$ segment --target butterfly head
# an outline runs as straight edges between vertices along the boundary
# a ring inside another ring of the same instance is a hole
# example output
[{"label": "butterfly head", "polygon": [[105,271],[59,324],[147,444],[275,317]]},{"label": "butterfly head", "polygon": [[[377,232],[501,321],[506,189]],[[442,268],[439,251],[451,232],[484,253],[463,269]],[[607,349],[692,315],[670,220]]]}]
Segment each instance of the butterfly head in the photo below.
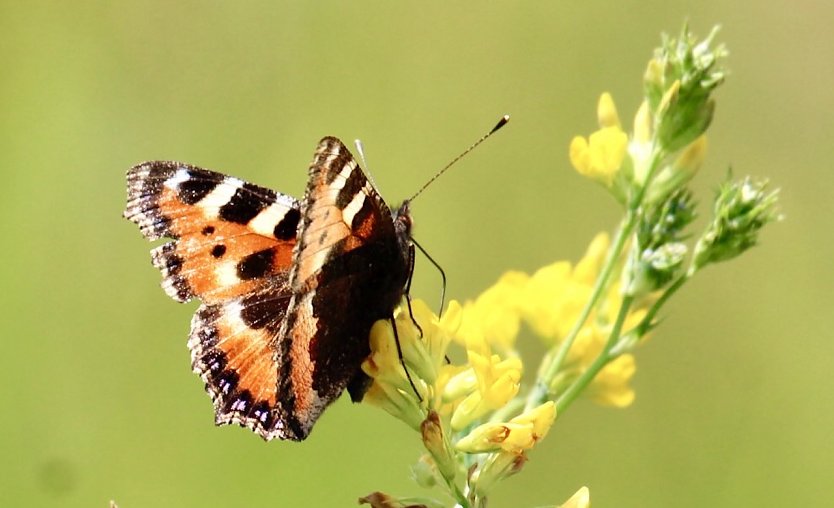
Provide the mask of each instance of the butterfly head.
[{"label": "butterfly head", "polygon": [[406,200],[398,207],[393,212],[393,221],[395,232],[403,247],[407,248],[411,241],[411,233],[413,222],[410,211],[410,200]]}]

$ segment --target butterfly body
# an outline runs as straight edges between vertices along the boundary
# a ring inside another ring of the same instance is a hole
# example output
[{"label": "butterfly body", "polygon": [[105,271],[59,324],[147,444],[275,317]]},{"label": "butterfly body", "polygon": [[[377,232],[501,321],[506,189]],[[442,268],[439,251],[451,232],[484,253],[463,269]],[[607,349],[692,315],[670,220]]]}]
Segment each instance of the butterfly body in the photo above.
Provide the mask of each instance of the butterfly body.
[{"label": "butterfly body", "polygon": [[368,335],[373,322],[390,317],[402,298],[413,266],[413,246],[410,239],[411,219],[407,202],[392,213],[344,145],[337,138],[327,137],[320,142],[310,168],[307,188],[302,200],[211,171],[176,162],[146,162],[128,170],[128,202],[124,216],[137,224],[149,240],[167,237],[174,240],[152,250],[152,263],[162,271],[164,290],[181,303],[197,297],[202,302],[192,321],[189,345],[194,370],[200,374],[213,401],[217,425],[235,423],[250,428],[265,439],[305,439],[323,410],[347,388],[354,400],[360,399],[367,384],[359,365],[369,354]]}]

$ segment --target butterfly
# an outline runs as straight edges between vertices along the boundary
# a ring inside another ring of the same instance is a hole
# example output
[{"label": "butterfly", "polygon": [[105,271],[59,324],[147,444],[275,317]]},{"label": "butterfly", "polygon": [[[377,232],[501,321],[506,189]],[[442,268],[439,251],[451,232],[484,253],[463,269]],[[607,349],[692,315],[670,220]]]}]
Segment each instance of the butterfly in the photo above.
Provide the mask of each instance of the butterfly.
[{"label": "butterfly", "polygon": [[306,192],[301,200],[226,175],[179,162],[155,161],[142,163],[127,171],[128,198],[124,217],[137,224],[147,240],[172,239],[151,251],[153,263],[162,273],[164,291],[181,303],[196,298],[202,302],[192,319],[189,340],[193,370],[200,375],[213,402],[216,425],[235,424],[249,428],[265,439],[305,440],[322,411],[347,388],[354,401],[361,399],[370,382],[359,366],[369,354],[368,334],[374,321],[390,318],[402,299],[413,269],[412,221],[408,201],[391,211],[343,143],[332,136],[321,139],[311,164]]}]

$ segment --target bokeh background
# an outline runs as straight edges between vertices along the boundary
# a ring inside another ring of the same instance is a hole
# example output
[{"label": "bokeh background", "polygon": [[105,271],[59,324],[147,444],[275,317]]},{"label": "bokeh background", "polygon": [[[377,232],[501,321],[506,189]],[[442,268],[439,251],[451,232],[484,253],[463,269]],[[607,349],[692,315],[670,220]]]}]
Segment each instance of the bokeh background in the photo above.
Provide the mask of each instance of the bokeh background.
[{"label": "bokeh background", "polygon": [[[473,297],[509,268],[532,271],[558,258],[577,259],[595,232],[614,228],[620,210],[601,188],[575,174],[566,158],[569,139],[595,130],[595,103],[601,91],[611,91],[626,123],[641,100],[641,74],[661,31],[677,33],[685,18],[702,37],[717,22],[731,51],[729,81],[720,89],[707,162],[693,185],[705,204],[730,164],[738,174],[768,176],[781,188],[786,221],[765,230],[762,245],[735,263],[709,268],[671,303],[660,331],[639,353],[634,407],[621,411],[579,402],[563,415],[521,474],[498,488],[492,506],[559,504],[583,484],[590,487],[594,507],[819,506],[830,504],[834,464],[834,338],[831,328],[834,106],[834,4],[823,2],[689,2],[652,0],[640,2],[236,2],[1,2],[0,7],[0,218],[2,224],[0,408],[0,506],[102,507],[115,498],[123,508],[213,506],[354,506],[356,498],[376,489],[401,495],[423,493],[409,478],[409,465],[421,450],[413,432],[378,410],[341,400],[325,414],[307,443],[265,443],[242,428],[214,428],[209,400],[190,368],[185,342],[194,305],[178,305],[165,296],[137,228],[120,217],[125,197],[124,170],[142,160],[172,158],[219,170],[300,196],[314,147],[323,135],[363,139],[374,178],[389,203],[406,197],[507,112],[514,116],[509,126],[436,183],[413,205],[417,238],[447,270],[451,297]],[[436,302],[439,283],[436,271],[421,262],[414,294]]]}]

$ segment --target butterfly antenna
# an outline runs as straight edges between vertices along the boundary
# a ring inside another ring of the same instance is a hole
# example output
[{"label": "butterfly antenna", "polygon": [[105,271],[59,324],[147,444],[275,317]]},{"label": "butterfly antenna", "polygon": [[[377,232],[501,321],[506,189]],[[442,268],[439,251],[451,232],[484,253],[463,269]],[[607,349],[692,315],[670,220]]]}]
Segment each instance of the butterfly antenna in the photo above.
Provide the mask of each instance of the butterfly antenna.
[{"label": "butterfly antenna", "polygon": [[437,173],[416,192],[412,197],[407,200],[409,202],[414,200],[418,196],[431,184],[457,162],[501,128],[509,122],[509,115],[504,115],[492,129],[455,158]]},{"label": "butterfly antenna", "polygon": [[353,141],[362,162],[362,167],[366,175],[370,181],[372,185],[376,188],[376,184],[374,180],[366,159],[364,150],[364,146],[360,138]]}]

